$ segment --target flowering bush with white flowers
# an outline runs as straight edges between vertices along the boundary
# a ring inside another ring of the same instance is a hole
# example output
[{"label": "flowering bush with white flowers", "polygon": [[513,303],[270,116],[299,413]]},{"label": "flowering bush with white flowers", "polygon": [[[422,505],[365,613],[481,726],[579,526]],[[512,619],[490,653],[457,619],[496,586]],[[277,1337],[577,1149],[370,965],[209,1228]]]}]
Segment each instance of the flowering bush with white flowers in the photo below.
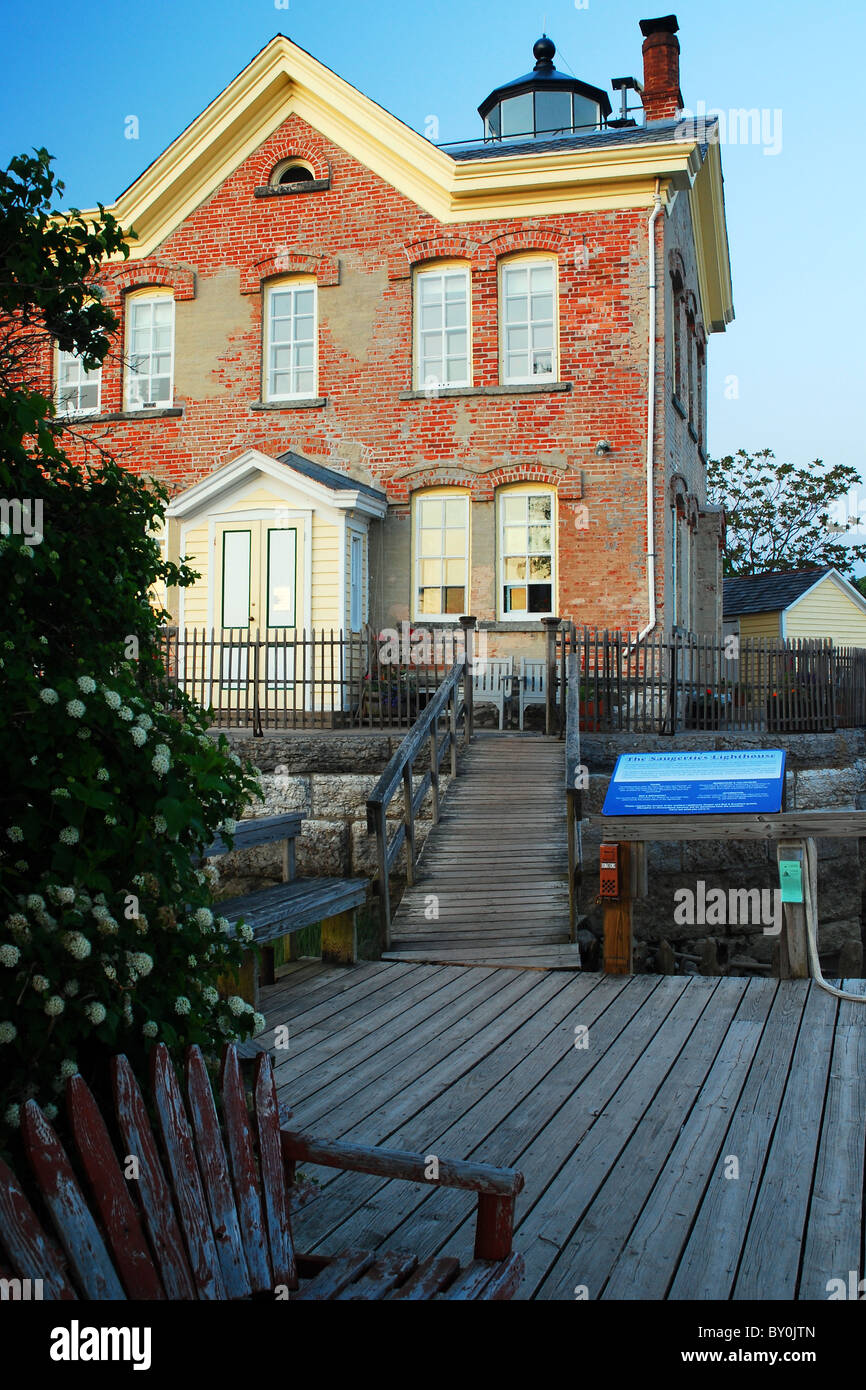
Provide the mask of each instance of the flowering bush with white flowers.
[{"label": "flowering bush with white flowers", "polygon": [[[151,594],[191,582],[189,569],[162,560],[154,535],[168,498],[163,488],[127,472],[101,451],[75,443],[74,458],[61,447],[68,424],[54,417],[53,404],[28,387],[24,362],[13,371],[4,358],[3,315],[17,312],[28,325],[96,367],[108,349],[112,316],[87,287],[106,254],[122,249],[97,218],[84,233],[74,224],[75,254],[66,259],[62,233],[32,191],[50,194],[53,178],[40,154],[15,162],[21,189],[10,233],[11,183],[0,187],[0,262],[33,236],[27,274],[0,274],[0,496],[40,514],[40,539],[12,531],[0,537],[0,746],[4,774],[0,782],[0,1150],[7,1146],[29,1096],[52,1108],[76,1069],[98,1085],[110,1054],[123,1051],[141,1073],[153,1042],[164,1041],[178,1061],[191,1042],[215,1054],[227,1038],[246,1036],[263,1023],[217,983],[238,971],[245,944],[214,924],[213,875],[200,869],[199,852],[220,832],[227,838],[258,790],[254,773],[231,756],[225,739],[209,735],[207,714],[173,686],[161,662],[157,628],[166,616],[152,608]],[[21,286],[39,276],[39,296],[29,303]],[[52,256],[40,256],[40,238],[52,236]],[[73,279],[54,284],[62,264]]]}]

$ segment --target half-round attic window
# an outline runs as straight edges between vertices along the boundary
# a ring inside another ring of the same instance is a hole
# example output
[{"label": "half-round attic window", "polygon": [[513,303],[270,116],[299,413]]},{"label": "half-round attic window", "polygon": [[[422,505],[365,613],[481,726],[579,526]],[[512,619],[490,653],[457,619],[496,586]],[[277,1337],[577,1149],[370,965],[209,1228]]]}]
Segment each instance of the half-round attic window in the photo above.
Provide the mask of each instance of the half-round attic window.
[{"label": "half-round attic window", "polygon": [[272,187],[278,187],[300,183],[311,182],[315,180],[315,175],[312,169],[307,165],[295,160],[284,161],[275,168],[271,176],[270,182]]}]

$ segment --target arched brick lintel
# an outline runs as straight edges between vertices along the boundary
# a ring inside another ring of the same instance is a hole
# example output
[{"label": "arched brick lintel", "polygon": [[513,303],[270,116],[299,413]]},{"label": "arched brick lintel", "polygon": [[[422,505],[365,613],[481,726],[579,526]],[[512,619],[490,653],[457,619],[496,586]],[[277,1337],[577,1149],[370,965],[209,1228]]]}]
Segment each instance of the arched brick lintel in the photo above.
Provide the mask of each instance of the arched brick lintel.
[{"label": "arched brick lintel", "polygon": [[318,286],[333,286],[339,284],[340,274],[339,260],[304,248],[286,246],[276,255],[247,265],[241,272],[240,289],[242,294],[253,294],[259,292],[263,281],[282,275],[293,274],[308,274],[315,275]]}]

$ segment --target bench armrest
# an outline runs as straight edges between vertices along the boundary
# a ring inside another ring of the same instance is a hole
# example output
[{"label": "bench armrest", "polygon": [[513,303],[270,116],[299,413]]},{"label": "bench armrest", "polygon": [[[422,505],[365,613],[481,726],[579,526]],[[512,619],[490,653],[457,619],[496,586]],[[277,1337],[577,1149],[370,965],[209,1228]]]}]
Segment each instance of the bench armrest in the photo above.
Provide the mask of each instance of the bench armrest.
[{"label": "bench armrest", "polygon": [[479,1259],[504,1260],[511,1252],[515,1199],[524,1186],[524,1176],[517,1170],[468,1161],[437,1158],[438,1174],[435,1179],[427,1176],[431,1158],[415,1153],[362,1146],[342,1141],[321,1140],[304,1132],[280,1128],[283,1159],[290,1165],[301,1162],[358,1171],[382,1177],[477,1191],[479,1196],[474,1257]]}]

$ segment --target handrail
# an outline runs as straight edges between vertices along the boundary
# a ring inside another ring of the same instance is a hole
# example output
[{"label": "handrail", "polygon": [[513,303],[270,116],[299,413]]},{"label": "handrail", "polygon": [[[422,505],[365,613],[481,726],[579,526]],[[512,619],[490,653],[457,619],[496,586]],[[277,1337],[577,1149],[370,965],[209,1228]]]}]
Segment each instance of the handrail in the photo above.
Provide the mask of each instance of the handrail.
[{"label": "handrail", "polygon": [[[466,654],[458,659],[390,760],[367,800],[367,831],[377,836],[378,884],[383,949],[390,947],[391,919],[389,874],[402,846],[406,846],[406,884],[413,885],[416,854],[415,841],[415,817],[432,787],[434,824],[439,820],[439,771],[445,755],[450,749],[450,775],[457,775],[457,727],[461,712],[464,716],[466,743],[472,736],[472,707],[471,703],[472,655],[471,629],[466,632]],[[389,838],[387,808],[402,784],[404,794],[404,815],[393,835]],[[425,742],[429,742],[430,766],[417,789],[413,788],[413,764]],[[438,720],[447,712],[449,724],[441,738],[438,731]]]},{"label": "handrail", "polygon": [[565,781],[568,851],[569,925],[571,942],[576,941],[577,919],[577,894],[582,871],[582,850],[580,821],[582,816],[582,790],[585,784],[584,769],[580,760],[580,687],[577,655],[573,652],[567,659],[567,677],[565,697]]}]

